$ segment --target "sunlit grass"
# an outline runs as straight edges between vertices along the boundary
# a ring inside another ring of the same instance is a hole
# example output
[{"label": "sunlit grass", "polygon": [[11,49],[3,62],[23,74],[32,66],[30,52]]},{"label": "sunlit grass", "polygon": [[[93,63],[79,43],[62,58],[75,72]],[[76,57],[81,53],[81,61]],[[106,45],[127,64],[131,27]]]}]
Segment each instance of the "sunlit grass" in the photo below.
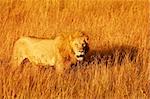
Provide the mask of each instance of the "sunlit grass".
[{"label": "sunlit grass", "polygon": [[[46,0],[42,1],[32,0],[8,0],[4,1],[0,0],[0,5],[0,73],[0,98],[9,99],[15,98],[22,99],[36,98],[40,99],[57,98],[71,98],[96,99],[107,98],[111,99],[113,98],[117,99],[128,98],[150,98],[150,86],[148,82],[148,68],[147,64],[148,58],[147,49],[148,23],[148,1],[124,1],[88,0]],[[34,66],[28,62],[24,64],[14,71],[10,68],[11,66],[9,62],[11,55],[14,42],[21,36],[33,36],[41,38],[50,38],[61,33],[72,32],[77,30],[84,31],[89,35],[90,39],[90,48],[91,50],[88,58],[85,63],[77,65],[70,70],[66,71],[64,75],[58,76],[52,68],[46,68],[42,66]],[[136,59],[132,61],[132,56],[136,58]],[[113,55],[113,58],[110,56]],[[135,51],[132,49],[136,49]]]}]

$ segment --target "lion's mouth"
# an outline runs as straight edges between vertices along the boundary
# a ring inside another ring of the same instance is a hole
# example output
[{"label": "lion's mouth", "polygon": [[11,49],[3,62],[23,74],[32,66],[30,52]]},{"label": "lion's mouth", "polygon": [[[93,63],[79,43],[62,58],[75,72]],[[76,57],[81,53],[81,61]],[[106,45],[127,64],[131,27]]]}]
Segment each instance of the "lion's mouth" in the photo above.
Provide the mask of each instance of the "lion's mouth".
[{"label": "lion's mouth", "polygon": [[77,58],[84,57],[84,55],[77,55]]},{"label": "lion's mouth", "polygon": [[76,56],[78,61],[82,61],[84,59],[84,55],[78,55]]}]

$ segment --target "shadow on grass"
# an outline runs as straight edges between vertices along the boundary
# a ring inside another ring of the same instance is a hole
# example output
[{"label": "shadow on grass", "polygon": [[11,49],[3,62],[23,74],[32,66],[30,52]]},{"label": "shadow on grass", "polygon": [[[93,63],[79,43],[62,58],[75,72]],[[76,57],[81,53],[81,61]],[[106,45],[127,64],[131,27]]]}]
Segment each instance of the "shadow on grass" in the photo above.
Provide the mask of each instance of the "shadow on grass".
[{"label": "shadow on grass", "polygon": [[138,48],[131,46],[116,46],[108,49],[94,50],[92,50],[90,51],[85,60],[86,63],[87,61],[89,65],[90,64],[93,62],[97,62],[99,64],[111,65],[118,64],[120,65],[127,62],[135,62],[137,61],[138,53]]}]

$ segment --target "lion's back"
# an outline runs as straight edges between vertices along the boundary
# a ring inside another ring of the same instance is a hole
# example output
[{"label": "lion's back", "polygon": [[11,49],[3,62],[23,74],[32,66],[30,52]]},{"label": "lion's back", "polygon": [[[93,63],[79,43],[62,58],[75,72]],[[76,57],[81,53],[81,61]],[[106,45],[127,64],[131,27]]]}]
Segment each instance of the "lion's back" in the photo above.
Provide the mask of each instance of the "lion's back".
[{"label": "lion's back", "polygon": [[44,65],[53,65],[55,64],[58,57],[58,51],[59,53],[58,49],[57,44],[58,46],[58,39],[50,40],[52,39],[43,39],[28,37],[22,37],[16,41],[14,45],[13,54],[12,59],[13,57],[13,61],[17,61],[18,66],[25,58],[28,58],[30,61],[31,62],[38,64],[40,63]]}]

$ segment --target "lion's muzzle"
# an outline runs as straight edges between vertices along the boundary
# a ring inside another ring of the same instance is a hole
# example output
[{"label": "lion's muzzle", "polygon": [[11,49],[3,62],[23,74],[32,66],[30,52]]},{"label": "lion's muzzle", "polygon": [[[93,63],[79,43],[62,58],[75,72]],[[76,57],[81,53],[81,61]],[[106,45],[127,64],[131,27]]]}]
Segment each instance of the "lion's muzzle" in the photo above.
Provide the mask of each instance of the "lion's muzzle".
[{"label": "lion's muzzle", "polygon": [[84,52],[86,51],[80,51],[76,53],[77,60],[79,61],[83,61],[84,58],[86,53]]}]

